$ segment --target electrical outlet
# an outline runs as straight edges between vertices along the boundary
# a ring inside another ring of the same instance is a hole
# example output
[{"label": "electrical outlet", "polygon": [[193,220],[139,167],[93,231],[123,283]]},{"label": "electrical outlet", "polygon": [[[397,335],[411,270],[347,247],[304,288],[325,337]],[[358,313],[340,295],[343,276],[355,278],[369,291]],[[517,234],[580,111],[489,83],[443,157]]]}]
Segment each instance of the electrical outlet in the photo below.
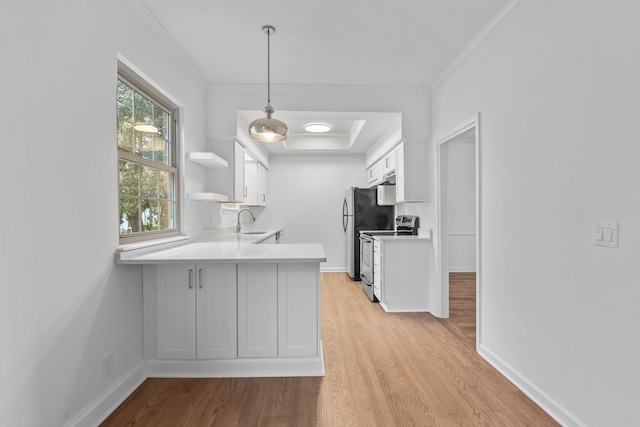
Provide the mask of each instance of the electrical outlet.
[{"label": "electrical outlet", "polygon": [[113,370],[113,355],[114,354],[110,353],[103,357],[103,377],[106,377],[112,374]]}]

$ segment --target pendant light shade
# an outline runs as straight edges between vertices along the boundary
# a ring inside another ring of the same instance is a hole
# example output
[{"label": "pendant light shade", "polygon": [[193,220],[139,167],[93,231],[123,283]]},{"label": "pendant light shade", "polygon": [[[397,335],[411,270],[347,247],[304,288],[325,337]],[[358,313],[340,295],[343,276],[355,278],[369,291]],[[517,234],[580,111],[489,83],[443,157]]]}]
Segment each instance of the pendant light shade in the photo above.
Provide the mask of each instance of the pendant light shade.
[{"label": "pendant light shade", "polygon": [[133,128],[138,131],[148,133],[153,133],[157,134],[158,132],[158,128],[152,124],[144,122],[139,122],[141,123],[135,123]]},{"label": "pendant light shade", "polygon": [[249,126],[248,130],[251,138],[257,141],[264,142],[279,142],[287,140],[288,128],[285,123],[272,117],[275,111],[270,103],[270,35],[274,33],[276,29],[272,26],[266,25],[261,28],[267,36],[268,43],[268,101],[263,110],[267,117],[254,120]]}]

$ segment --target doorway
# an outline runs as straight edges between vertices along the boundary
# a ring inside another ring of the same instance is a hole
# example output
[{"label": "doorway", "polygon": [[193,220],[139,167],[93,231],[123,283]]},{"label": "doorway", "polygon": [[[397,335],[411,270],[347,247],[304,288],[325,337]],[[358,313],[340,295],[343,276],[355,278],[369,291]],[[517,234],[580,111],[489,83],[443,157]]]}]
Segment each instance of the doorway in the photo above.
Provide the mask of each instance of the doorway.
[{"label": "doorway", "polygon": [[441,317],[448,318],[448,323],[465,339],[472,341],[477,349],[480,342],[480,235],[479,219],[480,199],[479,124],[479,116],[476,115],[457,126],[444,137],[439,140],[436,147],[437,155],[438,185],[437,199],[438,205],[438,227],[437,246],[439,250],[438,271]]}]

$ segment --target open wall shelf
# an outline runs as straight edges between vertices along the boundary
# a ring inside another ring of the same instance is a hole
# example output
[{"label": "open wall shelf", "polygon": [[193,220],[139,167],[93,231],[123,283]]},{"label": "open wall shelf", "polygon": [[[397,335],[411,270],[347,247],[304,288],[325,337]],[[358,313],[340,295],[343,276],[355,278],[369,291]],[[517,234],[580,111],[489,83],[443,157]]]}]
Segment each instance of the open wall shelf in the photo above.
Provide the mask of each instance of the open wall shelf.
[{"label": "open wall shelf", "polygon": [[208,168],[228,168],[228,162],[215,154],[211,152],[188,152],[187,155],[187,159],[194,162],[199,164]]}]

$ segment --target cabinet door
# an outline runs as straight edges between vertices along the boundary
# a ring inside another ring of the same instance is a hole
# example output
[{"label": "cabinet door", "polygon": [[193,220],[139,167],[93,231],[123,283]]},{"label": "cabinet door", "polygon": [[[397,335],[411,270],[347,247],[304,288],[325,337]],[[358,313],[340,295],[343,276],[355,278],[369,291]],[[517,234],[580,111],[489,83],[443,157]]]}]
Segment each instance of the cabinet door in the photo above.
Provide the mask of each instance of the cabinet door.
[{"label": "cabinet door", "polygon": [[197,266],[197,359],[212,359],[237,358],[236,268],[236,264],[203,264]]},{"label": "cabinet door", "polygon": [[398,145],[396,149],[396,202],[424,202],[429,201],[430,195],[430,191],[428,169],[428,145],[427,141],[417,140],[407,140]]},{"label": "cabinet door", "polygon": [[244,204],[253,206],[258,205],[258,184],[257,167],[258,163],[254,160],[247,156],[244,165],[244,171],[245,193]]},{"label": "cabinet door", "polygon": [[395,173],[396,167],[396,155],[395,150],[393,150],[390,152],[384,157],[383,162],[383,177],[387,177]]},{"label": "cabinet door", "polygon": [[319,264],[295,263],[297,264],[278,264],[278,357],[314,356],[318,354],[319,314]]},{"label": "cabinet door", "polygon": [[238,264],[238,357],[276,357],[278,352],[277,344],[278,288],[278,280],[277,263],[261,263],[259,264]]},{"label": "cabinet door", "polygon": [[381,166],[383,165],[379,162],[371,166],[368,170],[368,184],[370,185],[374,185],[380,182],[381,174]]},{"label": "cabinet door", "polygon": [[382,283],[383,279],[381,258],[381,254],[379,251],[377,252],[374,251],[373,270],[373,278],[374,276],[373,285],[373,291],[374,295],[379,301],[383,301],[382,296]]},{"label": "cabinet door", "polygon": [[195,265],[179,265],[157,265],[156,295],[157,311],[157,359],[196,359],[196,312]]},{"label": "cabinet door", "polygon": [[259,163],[257,165],[257,181],[258,185],[257,204],[260,206],[267,206],[267,169]]},{"label": "cabinet door", "polygon": [[406,201],[406,188],[405,181],[406,177],[405,148],[404,143],[400,143],[395,149],[396,161],[396,202],[402,202]]},{"label": "cabinet door", "polygon": [[234,164],[233,177],[233,196],[234,200],[244,201],[247,194],[247,189],[245,183],[244,171],[245,159],[245,153],[243,147],[236,141],[234,141],[234,145],[233,166]]}]

